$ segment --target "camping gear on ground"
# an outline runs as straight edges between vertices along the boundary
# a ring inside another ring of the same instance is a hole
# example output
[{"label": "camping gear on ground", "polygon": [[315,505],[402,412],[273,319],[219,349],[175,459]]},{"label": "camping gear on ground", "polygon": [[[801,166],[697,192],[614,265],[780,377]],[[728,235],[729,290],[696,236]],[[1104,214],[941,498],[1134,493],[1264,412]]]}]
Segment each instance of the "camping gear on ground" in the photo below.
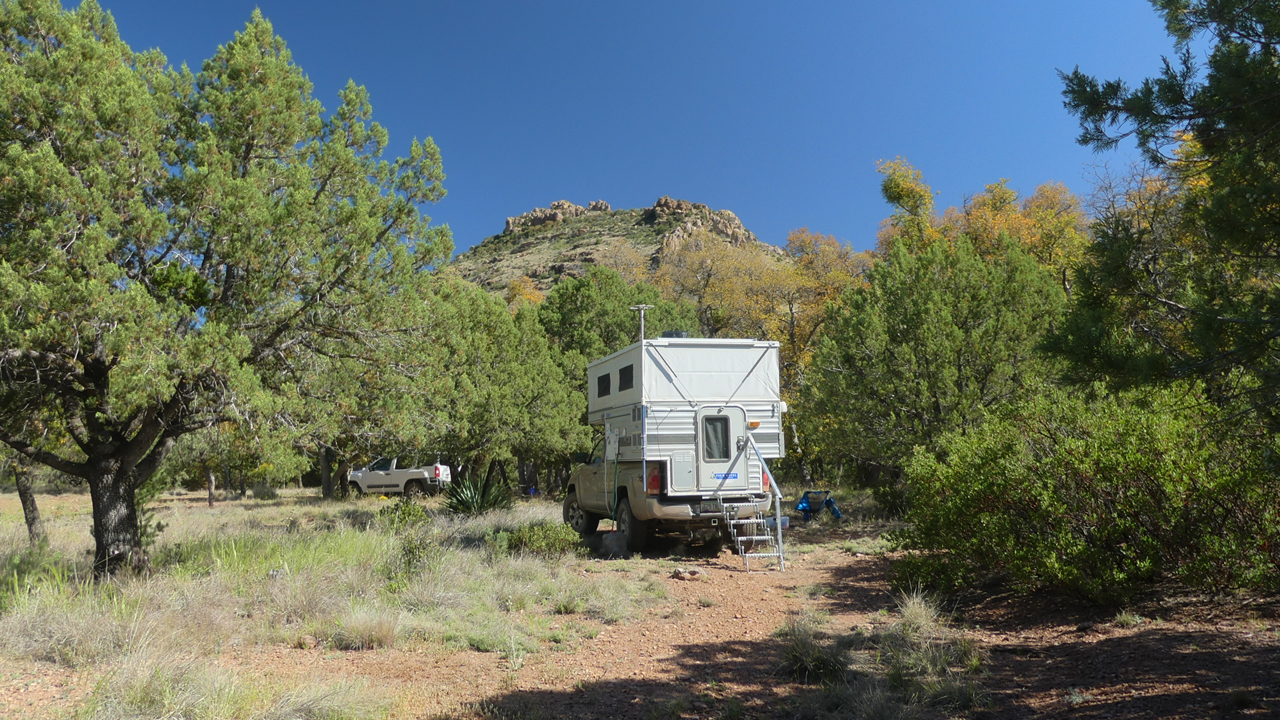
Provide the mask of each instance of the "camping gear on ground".
[{"label": "camping gear on ground", "polygon": [[810,490],[804,492],[795,509],[803,514],[803,521],[808,522],[814,516],[820,513],[824,507],[829,509],[835,519],[840,520],[843,516],[834,501],[829,490],[818,491]]}]

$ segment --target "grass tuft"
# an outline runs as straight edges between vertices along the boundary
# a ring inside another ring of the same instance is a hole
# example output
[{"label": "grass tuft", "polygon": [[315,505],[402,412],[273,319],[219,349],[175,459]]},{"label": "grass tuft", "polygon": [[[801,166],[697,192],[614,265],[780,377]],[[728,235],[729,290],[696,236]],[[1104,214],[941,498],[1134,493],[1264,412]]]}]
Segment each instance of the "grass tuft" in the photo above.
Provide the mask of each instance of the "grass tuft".
[{"label": "grass tuft", "polygon": [[352,608],[339,620],[329,635],[329,642],[337,650],[359,651],[388,647],[394,647],[399,623],[398,614],[384,609],[366,608]]},{"label": "grass tuft", "polygon": [[1137,614],[1127,610],[1124,610],[1117,613],[1112,622],[1117,626],[1124,628],[1133,628],[1145,624],[1147,619]]},{"label": "grass tuft", "polygon": [[850,660],[847,649],[831,642],[825,642],[819,631],[821,621],[812,614],[801,614],[791,618],[775,633],[781,642],[782,670],[804,683],[831,686],[843,680],[848,669]]}]

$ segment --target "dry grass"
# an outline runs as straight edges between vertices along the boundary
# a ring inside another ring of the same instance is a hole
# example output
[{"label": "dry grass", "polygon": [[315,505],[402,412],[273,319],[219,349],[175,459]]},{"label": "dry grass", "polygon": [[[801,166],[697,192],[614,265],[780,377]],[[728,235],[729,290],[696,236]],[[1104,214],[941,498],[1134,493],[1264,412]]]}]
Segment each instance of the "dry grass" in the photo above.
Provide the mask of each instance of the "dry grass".
[{"label": "dry grass", "polygon": [[400,619],[398,613],[382,608],[363,607],[365,608],[353,608],[342,617],[338,619],[329,635],[330,644],[335,648],[341,650],[366,650],[394,646]]},{"label": "dry grass", "polygon": [[251,718],[258,720],[360,720],[382,716],[382,705],[365,688],[347,683],[327,683],[284,689],[245,679],[229,672],[207,668],[189,657],[158,651],[143,650],[127,655],[115,670],[98,684],[91,703],[78,715],[86,720],[133,720],[139,718],[197,718],[208,720]]},{"label": "dry grass", "polygon": [[[89,577],[88,498],[68,495],[46,519],[53,541],[40,552],[15,550],[0,556],[5,568],[18,568],[7,590],[0,586],[0,632],[6,639],[2,652],[17,657],[91,670],[103,676],[82,716],[88,718],[186,717],[201,718],[360,718],[378,716],[379,706],[354,701],[352,692],[273,686],[207,670],[208,660],[228,647],[247,643],[301,646],[317,641],[336,651],[426,647],[465,648],[500,653],[514,671],[529,653],[596,633],[593,624],[624,621],[664,595],[662,585],[635,572],[582,573],[591,562],[571,554],[546,556],[492,552],[484,537],[533,524],[558,521],[560,509],[550,502],[524,502],[511,509],[465,520],[444,515],[428,500],[426,521],[405,528],[374,522],[377,511],[389,502],[367,497],[347,503],[322,503],[287,489],[277,501],[222,502],[215,508],[163,498],[156,515],[167,526],[152,553],[154,572],[149,576],[94,583]],[[26,546],[20,515],[4,518],[0,536],[14,538],[16,549]],[[557,614],[578,615],[583,620],[564,623]]]},{"label": "dry grass", "polygon": [[968,710],[984,702],[984,693],[977,679],[983,660],[974,642],[948,625],[932,602],[919,591],[899,596],[896,621],[885,627],[860,630],[849,636],[831,639],[821,632],[821,618],[799,615],[780,630],[785,670],[802,681],[823,685],[826,691],[809,699],[798,712],[800,718],[862,718],[891,720],[915,716],[926,707],[941,708],[951,712]]}]

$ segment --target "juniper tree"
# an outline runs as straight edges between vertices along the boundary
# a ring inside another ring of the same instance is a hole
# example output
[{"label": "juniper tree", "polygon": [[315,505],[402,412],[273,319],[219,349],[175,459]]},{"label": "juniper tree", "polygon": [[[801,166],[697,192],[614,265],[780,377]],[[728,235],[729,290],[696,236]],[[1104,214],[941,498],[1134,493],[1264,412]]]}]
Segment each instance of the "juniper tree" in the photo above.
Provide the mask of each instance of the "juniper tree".
[{"label": "juniper tree", "polygon": [[418,206],[443,197],[441,159],[432,140],[414,141],[406,158],[383,160],[388,133],[373,121],[366,91],[351,82],[340,92],[338,108],[326,115],[283,42],[259,13],[197,71],[169,68],[158,51],[135,53],[120,39],[111,17],[92,0],[66,12],[53,0],[6,0],[0,6],[0,289],[0,440],[27,458],[88,481],[93,505],[96,572],[111,572],[126,562],[140,542],[136,489],[149,478],[178,437],[251,409],[272,414],[296,395],[292,371],[306,371],[319,355],[364,342],[355,321],[375,299],[409,294],[423,279],[422,270],[452,252],[448,228],[432,227]]}]

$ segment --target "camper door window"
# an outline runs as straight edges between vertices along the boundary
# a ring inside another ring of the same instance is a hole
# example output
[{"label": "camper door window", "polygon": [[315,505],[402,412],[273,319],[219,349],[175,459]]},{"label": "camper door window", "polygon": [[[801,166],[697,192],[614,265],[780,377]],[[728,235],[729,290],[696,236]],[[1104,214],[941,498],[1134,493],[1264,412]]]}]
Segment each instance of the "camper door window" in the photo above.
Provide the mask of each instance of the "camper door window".
[{"label": "camper door window", "polygon": [[706,416],[703,421],[704,459],[710,461],[726,461],[730,459],[729,440],[729,418],[725,416]]}]

